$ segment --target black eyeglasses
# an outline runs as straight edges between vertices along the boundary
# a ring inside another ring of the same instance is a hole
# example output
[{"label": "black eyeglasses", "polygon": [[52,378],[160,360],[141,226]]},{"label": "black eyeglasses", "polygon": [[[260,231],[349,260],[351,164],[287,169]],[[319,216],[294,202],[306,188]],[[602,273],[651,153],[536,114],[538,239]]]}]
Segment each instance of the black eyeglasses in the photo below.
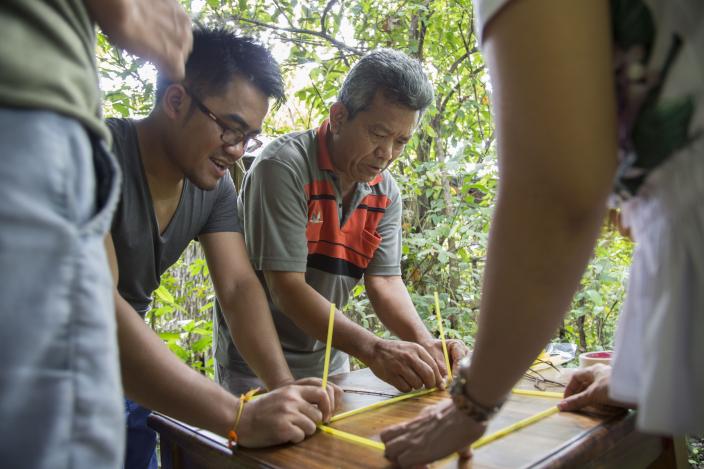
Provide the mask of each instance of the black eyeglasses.
[{"label": "black eyeglasses", "polygon": [[216,115],[187,89],[185,90],[191,97],[198,109],[211,119],[221,128],[222,132],[220,137],[223,144],[230,146],[235,146],[241,143],[243,143],[244,152],[252,152],[261,147],[263,143],[258,138],[247,136],[242,130],[231,127]]}]

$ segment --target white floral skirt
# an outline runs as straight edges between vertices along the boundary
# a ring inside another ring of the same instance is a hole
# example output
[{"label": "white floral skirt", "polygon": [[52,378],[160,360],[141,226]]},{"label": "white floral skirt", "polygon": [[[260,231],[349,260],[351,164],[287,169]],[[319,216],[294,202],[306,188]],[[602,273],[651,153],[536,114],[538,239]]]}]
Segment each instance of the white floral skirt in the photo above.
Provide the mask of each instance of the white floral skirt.
[{"label": "white floral skirt", "polygon": [[642,431],[664,434],[704,434],[704,143],[700,140],[674,156],[650,175],[637,196],[623,205],[624,223],[631,227],[636,243],[626,299],[617,329],[611,388],[611,397],[617,400],[635,403],[639,406],[638,425]]}]

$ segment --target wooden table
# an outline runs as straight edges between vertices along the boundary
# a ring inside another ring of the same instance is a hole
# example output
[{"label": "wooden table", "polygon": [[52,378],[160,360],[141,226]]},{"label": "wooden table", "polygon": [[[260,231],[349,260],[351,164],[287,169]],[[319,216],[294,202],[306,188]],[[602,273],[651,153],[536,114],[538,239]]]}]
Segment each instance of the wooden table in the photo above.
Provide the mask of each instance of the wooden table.
[{"label": "wooden table", "polygon": [[[642,468],[676,467],[672,440],[643,434],[635,430],[635,412],[624,412],[617,415],[600,415],[585,413],[559,413],[475,450],[471,461],[463,461],[454,456],[433,464],[433,468],[595,467]],[[381,451],[346,442],[319,432],[297,445],[286,445],[257,450],[240,448],[234,454],[227,448],[226,439],[156,413],[149,418],[149,425],[160,433],[162,465],[163,469],[178,468],[232,468],[236,467],[297,468],[381,468],[390,466]],[[334,422],[332,427],[361,436],[377,440],[382,428],[414,418],[425,407],[449,398],[445,391],[403,401]],[[345,390],[341,411],[358,408],[400,394],[394,388],[380,381],[368,369],[330,378]],[[557,399],[513,394],[496,418],[491,421],[486,435],[555,405]],[[532,389],[532,383],[522,382],[518,387]]]}]

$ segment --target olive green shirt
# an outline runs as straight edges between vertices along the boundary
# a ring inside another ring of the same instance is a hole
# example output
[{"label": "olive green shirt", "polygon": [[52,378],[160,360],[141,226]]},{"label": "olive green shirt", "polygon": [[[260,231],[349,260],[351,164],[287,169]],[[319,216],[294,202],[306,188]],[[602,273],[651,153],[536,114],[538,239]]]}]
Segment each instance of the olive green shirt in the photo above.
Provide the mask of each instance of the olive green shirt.
[{"label": "olive green shirt", "polygon": [[2,36],[0,43],[0,106],[17,108],[50,110],[77,119],[92,133],[107,139],[109,134],[101,119],[100,98],[95,57],[95,37],[94,24],[82,0],[1,0],[0,5],[0,29]]}]

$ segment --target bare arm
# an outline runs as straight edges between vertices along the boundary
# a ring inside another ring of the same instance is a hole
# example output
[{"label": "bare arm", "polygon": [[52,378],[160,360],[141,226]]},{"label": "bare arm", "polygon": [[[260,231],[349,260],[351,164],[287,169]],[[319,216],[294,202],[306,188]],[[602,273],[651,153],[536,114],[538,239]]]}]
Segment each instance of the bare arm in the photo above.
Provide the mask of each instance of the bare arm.
[{"label": "bare arm", "polygon": [[[239,400],[220,386],[190,368],[178,359],[119,294],[117,290],[118,269],[112,240],[109,234],[106,238],[106,250],[115,282],[114,294],[123,385],[126,395],[140,404],[191,424],[225,436],[234,424]],[[322,390],[319,379],[283,387],[245,405],[238,431],[242,445],[258,447],[288,442],[298,442],[315,432],[315,423],[330,418],[335,405],[335,396],[340,390],[329,386],[326,392]]]},{"label": "bare arm", "polygon": [[220,302],[231,336],[242,356],[258,377],[271,389],[290,383],[293,379],[284,357],[276,330],[273,323],[266,296],[260,283],[250,264],[242,235],[238,233],[212,233],[200,236],[217,296]]},{"label": "bare arm", "polygon": [[[612,69],[610,17],[607,0],[582,0],[566,2],[543,0],[511,1],[485,29],[485,59],[491,72],[501,180],[495,215],[492,223],[484,280],[479,330],[470,368],[466,376],[474,399],[489,406],[507,394],[554,332],[570,303],[597,236],[616,165],[616,115]],[[467,446],[485,431],[472,419],[461,419],[459,409],[437,409],[430,415],[383,433],[388,458],[404,467],[430,462]],[[422,448],[412,442],[425,441]],[[449,411],[443,420],[436,416]]]},{"label": "bare arm", "polygon": [[596,240],[616,166],[616,118],[608,5],[606,1],[581,1],[558,5],[544,0],[512,2],[486,29],[486,59],[491,72],[501,178],[496,211],[492,224],[484,280],[479,331],[469,375],[475,399],[488,404],[496,402],[507,393],[555,331],[575,292]]},{"label": "bare arm", "polygon": [[[444,354],[440,340],[433,337],[423,323],[418,314],[407,290],[405,284],[400,276],[381,276],[365,275],[365,284],[368,296],[376,314],[386,327],[402,340],[418,343],[426,349],[434,359],[441,376],[445,376],[449,373],[445,366]],[[458,361],[468,353],[467,347],[460,340],[447,340],[448,353],[450,360],[450,366],[454,368]]]},{"label": "bare arm", "polygon": [[114,281],[114,295],[123,386],[126,396],[147,407],[210,430],[221,435],[225,435],[234,422],[237,399],[222,388],[190,368],[178,359],[152,330],[148,327],[130,304],[122,298],[117,289],[117,284],[119,277],[116,255],[111,236],[107,234],[105,245]]},{"label": "bare arm", "polygon": [[93,19],[97,23],[113,44],[152,62],[161,70],[174,80],[183,79],[185,62],[191,49],[192,42],[190,21],[186,13],[176,0],[83,0]]},{"label": "bare arm", "polygon": [[150,330],[130,305],[115,291],[116,313],[123,385],[127,397],[149,408],[163,412],[173,417],[210,430],[221,435],[225,435],[234,422],[236,406],[238,401],[236,397],[190,368],[178,359],[165,345],[154,332]]},{"label": "bare arm", "polygon": [[[419,344],[404,341],[380,339],[370,332],[348,319],[338,310],[335,317],[333,340],[333,346],[358,358],[368,365],[377,376],[403,391],[424,387],[443,386],[442,378],[433,357]],[[273,298],[279,308],[310,336],[322,341],[326,340],[330,306],[330,302],[305,282],[305,273],[266,271],[265,277]]]},{"label": "bare arm", "polygon": [[[300,272],[265,271],[265,278],[275,304],[305,332],[310,336],[322,341],[326,341],[330,307],[331,302],[322,296],[305,281],[305,274]],[[333,346],[338,349],[357,357],[366,362],[373,353],[374,343],[381,340],[371,333],[347,318],[338,310],[335,317],[333,340]]]},{"label": "bare arm", "polygon": [[365,275],[364,280],[367,293],[375,312],[384,325],[397,336],[403,340],[424,343],[431,342],[433,338],[424,325],[417,313],[401,276],[381,276]]}]

